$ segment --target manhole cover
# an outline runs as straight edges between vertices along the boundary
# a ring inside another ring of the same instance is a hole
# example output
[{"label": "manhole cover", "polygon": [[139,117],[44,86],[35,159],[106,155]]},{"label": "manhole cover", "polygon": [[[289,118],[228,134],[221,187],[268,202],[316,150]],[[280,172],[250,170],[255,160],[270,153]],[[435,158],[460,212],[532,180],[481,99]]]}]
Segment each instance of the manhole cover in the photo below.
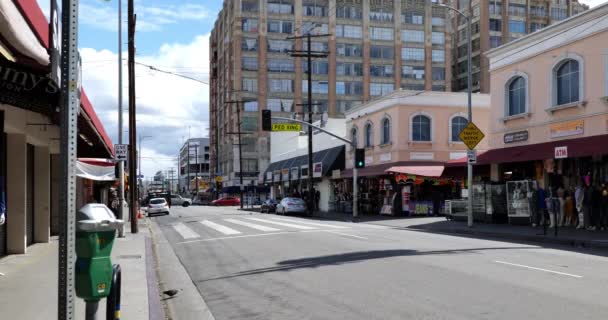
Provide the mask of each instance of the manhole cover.
[{"label": "manhole cover", "polygon": [[136,255],[121,255],[117,257],[120,259],[140,259],[143,257],[140,255],[134,254]]}]

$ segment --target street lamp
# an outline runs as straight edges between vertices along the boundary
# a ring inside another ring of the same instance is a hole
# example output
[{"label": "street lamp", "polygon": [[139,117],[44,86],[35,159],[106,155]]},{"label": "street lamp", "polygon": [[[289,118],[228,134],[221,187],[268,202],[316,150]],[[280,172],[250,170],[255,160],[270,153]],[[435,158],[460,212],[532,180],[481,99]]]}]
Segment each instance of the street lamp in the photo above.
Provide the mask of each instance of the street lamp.
[{"label": "street lamp", "polygon": [[[468,89],[468,122],[472,124],[472,59],[471,54],[472,50],[471,35],[471,21],[469,16],[465,14],[461,11],[455,8],[442,3],[436,6],[441,7],[454,11],[466,19],[467,23],[467,57]],[[467,160],[468,182],[468,207],[467,211],[468,215],[468,226],[473,227],[472,193],[473,166],[471,162]],[[474,148],[471,152],[475,152]]]}]

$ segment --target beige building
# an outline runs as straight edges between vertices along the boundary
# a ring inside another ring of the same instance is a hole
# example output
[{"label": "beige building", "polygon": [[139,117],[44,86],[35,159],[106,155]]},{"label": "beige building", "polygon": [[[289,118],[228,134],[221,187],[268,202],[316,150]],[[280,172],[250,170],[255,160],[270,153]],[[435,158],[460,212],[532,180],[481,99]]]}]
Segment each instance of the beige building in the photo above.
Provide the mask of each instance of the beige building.
[{"label": "beige building", "polygon": [[[501,45],[539,30],[547,26],[589,9],[587,5],[582,4],[577,0],[453,0],[452,5],[472,17],[472,52],[473,86],[474,90],[488,93],[490,89],[490,79],[488,69],[489,62],[486,52]],[[450,12],[454,32],[452,41],[454,52],[453,76],[454,82],[452,87],[456,91],[465,91],[467,87],[467,53],[466,20]]]},{"label": "beige building", "polygon": [[608,174],[606,164],[608,129],[608,22],[608,4],[604,4],[489,52],[492,88],[491,92],[490,151],[480,157],[480,163],[492,163],[492,180],[500,180],[512,174],[516,174],[523,178],[532,178],[555,187],[562,184],[574,185],[585,175],[592,174],[594,183],[606,181]]},{"label": "beige building", "polygon": [[330,33],[329,37],[315,38],[310,48],[315,51],[329,51],[328,58],[315,59],[312,68],[313,78],[312,93],[316,112],[327,111],[330,117],[340,116],[353,107],[401,88],[412,90],[450,90],[450,47],[446,19],[447,15],[444,9],[431,7],[433,0],[236,0],[225,2],[211,35],[211,82],[210,129],[212,160],[212,172],[222,173],[225,187],[237,185],[239,168],[235,135],[228,133],[237,131],[236,105],[226,105],[227,100],[247,100],[241,106],[241,130],[254,133],[243,137],[243,156],[247,172],[263,170],[269,164],[269,148],[268,135],[261,131],[261,110],[269,109],[277,113],[302,112],[307,99],[306,66],[304,58],[292,58],[288,51],[307,49],[301,40],[286,40],[290,36],[311,33]]}]

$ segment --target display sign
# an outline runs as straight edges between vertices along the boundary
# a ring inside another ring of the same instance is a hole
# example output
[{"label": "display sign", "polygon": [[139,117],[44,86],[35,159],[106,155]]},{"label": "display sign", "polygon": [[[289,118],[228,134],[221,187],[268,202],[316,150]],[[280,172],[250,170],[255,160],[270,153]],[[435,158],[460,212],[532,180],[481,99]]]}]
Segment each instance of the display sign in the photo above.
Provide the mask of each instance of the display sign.
[{"label": "display sign", "polygon": [[290,169],[291,171],[290,179],[293,180],[298,180],[299,178],[299,169],[298,167],[294,167]]},{"label": "display sign", "polygon": [[275,172],[274,170],[274,180],[272,181],[276,182],[280,182],[281,180],[281,172],[280,170],[276,170]]},{"label": "display sign", "polygon": [[318,162],[313,164],[313,177],[318,178],[318,177],[322,177],[322,162]]},{"label": "display sign", "polygon": [[510,133],[508,133],[503,136],[503,140],[504,144],[514,143],[527,141],[529,138],[529,133],[526,129],[526,131],[521,131]]},{"label": "display sign", "polygon": [[411,152],[410,155],[410,160],[433,160],[434,158],[434,153],[430,152]]},{"label": "display sign", "polygon": [[485,136],[483,132],[472,122],[469,122],[465,128],[460,132],[458,136],[463,143],[470,149],[474,149]]},{"label": "display sign", "polygon": [[341,175],[341,171],[338,169],[332,171],[332,179],[340,179]]},{"label": "display sign", "polygon": [[555,159],[561,159],[568,158],[568,151],[567,146],[562,146],[558,147],[555,147],[554,156]]},{"label": "display sign", "polygon": [[584,120],[575,120],[571,121],[553,124],[550,127],[550,138],[556,138],[577,135],[584,134]]},{"label": "display sign", "polygon": [[468,164],[476,164],[477,162],[477,155],[475,150],[467,150],[467,158]]},{"label": "display sign", "polygon": [[301,178],[305,178],[308,177],[308,166],[306,165],[302,166],[301,167]]},{"label": "display sign", "polygon": [[275,123],[277,124],[272,124],[272,131],[294,131],[298,132],[301,131],[301,124],[293,124]]},{"label": "display sign", "polygon": [[126,144],[116,144],[114,145],[115,155],[115,160],[118,161],[127,161],[128,157],[128,145]]},{"label": "display sign", "polygon": [[289,169],[285,168],[286,169],[282,169],[281,172],[282,180],[284,181],[288,181],[289,179]]},{"label": "display sign", "polygon": [[272,172],[267,172],[266,175],[266,180],[268,181],[272,181]]},{"label": "display sign", "polygon": [[0,103],[14,106],[39,113],[47,115],[53,114],[58,106],[60,90],[59,85],[44,73],[34,69],[30,69],[18,64],[13,63],[7,60],[0,59]]}]

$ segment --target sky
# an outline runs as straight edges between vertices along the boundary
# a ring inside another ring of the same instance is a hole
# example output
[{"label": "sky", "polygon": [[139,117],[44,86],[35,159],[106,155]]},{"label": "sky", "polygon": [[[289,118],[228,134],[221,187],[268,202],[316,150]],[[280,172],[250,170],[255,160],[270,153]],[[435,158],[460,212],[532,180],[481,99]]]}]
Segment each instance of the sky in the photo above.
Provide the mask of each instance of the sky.
[{"label": "sky", "polygon": [[[151,178],[158,170],[177,169],[177,156],[182,143],[189,137],[207,137],[209,124],[209,85],[163,73],[138,65],[136,69],[137,135],[143,137],[142,170],[145,179]],[[135,0],[135,11],[137,15],[136,38],[136,61],[162,70],[180,74],[207,82],[209,74],[209,35],[224,0]],[[83,62],[83,86],[112,141],[118,144],[118,0],[80,0],[79,28],[79,46]],[[128,118],[126,21],[127,0],[122,0],[123,16],[123,129],[128,129]],[[48,18],[50,0],[37,0]],[[607,0],[581,0],[593,7]],[[123,143],[128,142],[128,131],[123,133]]]}]

